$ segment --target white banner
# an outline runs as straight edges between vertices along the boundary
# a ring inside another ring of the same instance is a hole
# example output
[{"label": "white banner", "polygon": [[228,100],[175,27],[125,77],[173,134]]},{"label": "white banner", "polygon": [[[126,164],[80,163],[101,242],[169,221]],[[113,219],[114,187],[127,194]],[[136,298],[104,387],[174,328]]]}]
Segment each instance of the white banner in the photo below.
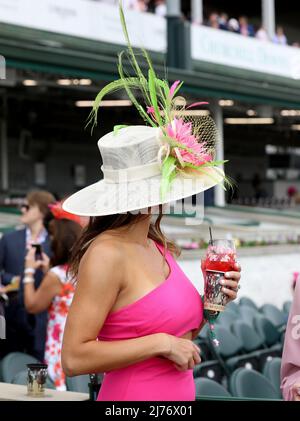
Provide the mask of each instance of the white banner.
[{"label": "white banner", "polygon": [[[23,26],[31,28],[53,32],[111,43],[124,45],[125,41],[119,17],[119,10],[117,6],[88,0],[0,0],[0,22]],[[143,47],[149,50],[160,52],[166,52],[166,22],[164,18],[148,13],[125,10],[125,15],[132,44],[137,47]]]},{"label": "white banner", "polygon": [[192,25],[192,58],[196,60],[202,61],[234,67],[296,79],[300,79],[300,49],[293,47],[277,45],[267,42],[220,30],[200,26]]}]

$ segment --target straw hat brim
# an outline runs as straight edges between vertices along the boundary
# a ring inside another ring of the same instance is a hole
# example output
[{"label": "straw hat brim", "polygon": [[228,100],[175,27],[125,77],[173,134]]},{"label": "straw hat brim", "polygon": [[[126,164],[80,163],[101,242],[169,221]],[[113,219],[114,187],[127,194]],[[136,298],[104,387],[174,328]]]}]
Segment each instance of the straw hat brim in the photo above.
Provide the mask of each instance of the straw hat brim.
[{"label": "straw hat brim", "polygon": [[101,180],[77,192],[66,199],[63,204],[63,209],[68,212],[82,216],[100,216],[123,213],[156,206],[162,204],[168,203],[195,195],[215,186],[224,180],[224,172],[218,168],[209,167],[205,169],[205,174],[200,176],[186,177],[179,175],[172,181],[171,187],[162,201],[159,193],[162,180],[161,175],[141,180],[121,183],[112,183]]}]

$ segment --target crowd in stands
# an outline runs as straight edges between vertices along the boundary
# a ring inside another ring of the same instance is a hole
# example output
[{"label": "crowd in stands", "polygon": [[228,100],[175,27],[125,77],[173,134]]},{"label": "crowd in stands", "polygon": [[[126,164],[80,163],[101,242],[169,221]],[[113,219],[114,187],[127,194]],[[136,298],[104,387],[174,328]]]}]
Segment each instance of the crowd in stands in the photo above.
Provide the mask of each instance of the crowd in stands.
[{"label": "crowd in stands", "polygon": [[[163,17],[167,15],[167,10],[166,1],[164,0],[123,0],[123,7],[129,9],[142,12],[150,12]],[[118,5],[119,1],[120,0],[100,0],[101,2],[113,5]]]},{"label": "crowd in stands", "polygon": [[[229,18],[228,14],[224,12],[220,13],[214,12],[209,15],[209,17],[204,21],[204,25],[212,28],[224,30],[232,32],[246,36],[255,38],[262,41],[269,41],[275,44],[284,45],[290,45],[296,47],[300,47],[299,42],[289,42],[282,26],[277,26],[275,35],[270,40],[270,38],[266,30],[263,26],[256,27],[248,21],[247,16],[240,16],[238,19],[234,18]],[[166,0],[123,0],[123,4],[125,8],[142,12],[150,12],[163,17],[167,15],[167,9]],[[120,0],[96,0],[108,4],[117,5]],[[181,16],[186,20],[186,16]]]},{"label": "crowd in stands", "polygon": [[[225,13],[211,13],[205,23],[205,25],[212,28],[224,30],[229,31],[240,34],[244,36],[250,37],[254,37],[259,40],[264,41],[270,41],[276,44],[283,45],[288,45],[289,43],[286,35],[282,26],[277,26],[275,35],[271,39],[266,30],[262,25],[257,28],[249,22],[247,16],[241,16],[237,19],[231,18]],[[299,47],[298,43],[294,42],[292,46]]]}]

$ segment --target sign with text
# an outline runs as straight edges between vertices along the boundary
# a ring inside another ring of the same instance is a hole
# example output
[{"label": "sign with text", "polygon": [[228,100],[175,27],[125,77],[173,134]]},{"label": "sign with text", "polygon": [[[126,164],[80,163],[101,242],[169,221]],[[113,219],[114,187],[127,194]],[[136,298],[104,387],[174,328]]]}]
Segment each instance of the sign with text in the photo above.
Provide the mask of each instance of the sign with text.
[{"label": "sign with text", "polygon": [[[58,33],[116,44],[126,45],[119,16],[119,10],[117,6],[102,3],[89,0],[43,0],[39,1],[33,0],[0,0],[0,22],[12,24],[51,32]],[[126,19],[130,34],[133,46],[138,47],[142,46],[148,50],[159,52],[166,52],[166,22],[164,18],[150,13],[145,13],[129,10],[125,10]]]},{"label": "sign with text", "polygon": [[262,41],[252,38],[220,30],[199,26],[193,25],[191,34],[192,44],[192,59],[197,60],[259,72],[296,79],[300,79],[300,49],[293,47],[280,45],[276,45],[270,42]]}]

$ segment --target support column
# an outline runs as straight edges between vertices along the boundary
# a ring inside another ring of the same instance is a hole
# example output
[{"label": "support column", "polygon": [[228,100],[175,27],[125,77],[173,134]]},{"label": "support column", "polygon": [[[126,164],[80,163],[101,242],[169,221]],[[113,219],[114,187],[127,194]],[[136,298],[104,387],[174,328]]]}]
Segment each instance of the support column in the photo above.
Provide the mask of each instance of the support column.
[{"label": "support column", "polygon": [[181,13],[181,0],[167,0],[167,16],[170,17],[180,17]]},{"label": "support column", "polygon": [[203,22],[203,0],[192,0],[191,7],[191,11],[192,23],[198,24],[202,24]]},{"label": "support column", "polygon": [[1,190],[4,191],[8,191],[9,186],[8,165],[8,152],[7,133],[6,110],[6,99],[4,95],[2,98],[2,112],[0,118],[0,139],[1,161]]},{"label": "support column", "polygon": [[275,33],[276,20],[275,13],[275,0],[262,0],[262,18],[263,26],[268,34],[269,38],[271,39],[274,37]]},{"label": "support column", "polygon": [[[224,160],[224,143],[223,114],[223,110],[219,104],[218,105],[218,100],[211,101],[211,109],[213,113],[215,123],[219,134],[217,143],[216,148],[216,160]],[[224,207],[226,203],[225,200],[225,192],[221,185],[217,185],[214,189],[215,196],[214,201],[216,206]],[[218,167],[224,169],[224,165]]]},{"label": "support column", "polygon": [[181,0],[167,0],[167,66],[170,68],[175,68],[179,69],[192,70],[191,47],[191,33],[190,28],[191,26],[189,22],[185,22],[182,18],[181,9]]}]

